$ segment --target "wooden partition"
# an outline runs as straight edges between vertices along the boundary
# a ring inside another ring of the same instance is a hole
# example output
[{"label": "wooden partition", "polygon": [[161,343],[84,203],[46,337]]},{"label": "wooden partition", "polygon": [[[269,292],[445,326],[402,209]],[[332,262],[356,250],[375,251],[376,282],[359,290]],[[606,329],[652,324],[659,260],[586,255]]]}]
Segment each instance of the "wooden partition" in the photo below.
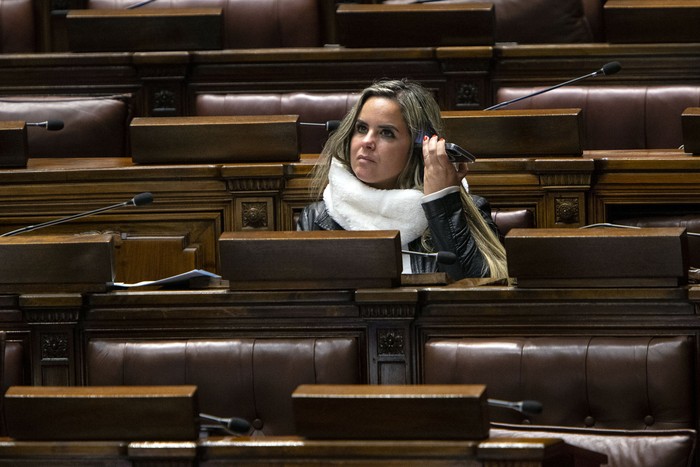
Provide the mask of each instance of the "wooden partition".
[{"label": "wooden partition", "polygon": [[[0,170],[3,183],[0,189],[0,233],[88,211],[130,199],[137,193],[148,191],[154,194],[153,205],[123,208],[35,231],[39,234],[107,233],[115,235],[116,282],[152,280],[198,268],[220,273],[218,239],[224,231],[250,231],[295,230],[298,213],[312,201],[309,193],[310,175],[316,156],[304,154],[298,162],[213,164],[139,165],[126,158],[31,159],[26,169]],[[468,178],[472,192],[487,198],[493,208],[501,210],[529,210],[534,214],[535,226],[545,228],[576,228],[600,222],[612,222],[634,213],[668,211],[675,214],[694,213],[700,194],[700,159],[679,150],[664,151],[586,151],[579,157],[536,157],[480,158],[471,164]]]},{"label": "wooden partition", "polygon": [[480,443],[472,441],[370,441],[366,440],[312,441],[297,437],[238,438],[232,437],[218,437],[197,442],[118,442],[18,442],[8,438],[0,438],[0,463],[7,465],[38,462],[55,464],[64,463],[94,467],[108,467],[116,464],[137,467],[142,465],[172,467],[235,465],[240,466],[260,466],[261,462],[291,465],[313,462],[318,464],[359,463],[390,467],[398,464],[409,467],[442,466],[447,462],[451,464],[490,465],[498,463],[516,467],[527,467],[556,465],[560,467],[591,467],[603,465],[606,460],[605,455],[592,451],[575,447],[555,438],[534,440],[505,439],[489,440]]}]

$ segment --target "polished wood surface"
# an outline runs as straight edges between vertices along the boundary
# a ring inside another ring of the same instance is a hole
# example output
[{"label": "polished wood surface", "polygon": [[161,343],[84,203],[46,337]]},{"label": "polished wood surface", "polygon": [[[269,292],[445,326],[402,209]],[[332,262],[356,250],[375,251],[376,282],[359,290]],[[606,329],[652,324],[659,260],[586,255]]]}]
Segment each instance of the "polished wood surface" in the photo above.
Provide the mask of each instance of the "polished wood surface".
[{"label": "polished wood surface", "polygon": [[486,396],[486,385],[466,385],[338,385],[306,384],[297,387],[292,396],[297,434],[309,439],[413,439],[447,439],[481,440],[489,436],[489,415]]},{"label": "polished wood surface", "polygon": [[696,43],[700,41],[700,37],[695,26],[700,18],[700,2],[692,0],[665,0],[661,1],[647,0],[607,0],[604,6],[604,16],[606,35],[607,40],[612,43]]},{"label": "polished wood surface", "polygon": [[681,114],[682,121],[683,143],[683,148],[685,152],[695,155],[700,155],[700,107],[689,107]]},{"label": "polished wood surface", "polygon": [[49,235],[23,236],[19,235],[0,237],[0,262],[4,265],[0,272],[0,291],[5,293],[62,291],[69,292],[107,291],[107,284],[114,280],[114,238],[110,235]]},{"label": "polished wood surface", "polygon": [[686,284],[688,275],[687,252],[687,236],[684,227],[650,228],[618,228],[596,227],[585,229],[513,229],[505,236],[505,246],[508,259],[509,276],[516,280],[519,287],[583,287],[587,286],[608,287],[673,287]]},{"label": "polished wood surface", "polygon": [[446,111],[442,113],[447,139],[466,148],[478,158],[518,156],[540,157],[545,156],[582,156],[584,144],[582,109],[550,109],[525,111],[511,110],[470,111]]},{"label": "polished wood surface", "polygon": [[316,231],[224,232],[219,239],[219,245],[222,277],[228,281],[232,290],[327,289],[338,289],[380,287],[395,287],[401,284],[402,259],[400,234],[398,230],[354,231],[339,230],[335,231],[314,230]]},{"label": "polished wood surface", "polygon": [[6,430],[9,436],[17,440],[109,441],[122,439],[135,440],[163,441],[194,440],[198,437],[197,386],[164,386],[96,386],[86,387],[46,386],[10,386],[3,397]]},{"label": "polished wood surface", "polygon": [[0,123],[0,167],[26,167],[28,158],[27,137],[27,130],[25,121],[5,121]]},{"label": "polished wood surface", "polygon": [[[492,45],[495,39],[495,17],[494,4],[485,3],[449,4],[338,4],[336,13],[338,43],[347,47],[416,47]],[[441,27],[425,27],[426,24],[439,24]]]},{"label": "polished wood surface", "polygon": [[299,159],[300,146],[298,128],[299,115],[264,115],[260,116],[206,116],[134,118],[130,125],[131,157],[135,163],[148,164],[205,163],[264,162],[293,162]]},{"label": "polished wood surface", "polygon": [[65,19],[69,49],[73,52],[149,51],[196,50],[221,49],[223,45],[223,11],[219,8],[179,8],[157,9],[139,8],[141,9],[85,9],[68,11]]}]

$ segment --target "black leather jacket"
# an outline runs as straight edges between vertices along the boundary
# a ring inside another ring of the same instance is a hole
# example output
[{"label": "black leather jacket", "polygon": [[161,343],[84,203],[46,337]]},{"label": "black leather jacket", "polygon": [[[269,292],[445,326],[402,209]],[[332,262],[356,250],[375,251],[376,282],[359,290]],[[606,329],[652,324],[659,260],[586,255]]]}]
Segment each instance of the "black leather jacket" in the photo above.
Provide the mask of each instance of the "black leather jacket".
[{"label": "black leather jacket", "polygon": [[[411,254],[411,267],[414,272],[421,273],[440,271],[446,272],[452,279],[457,280],[468,277],[487,277],[489,273],[488,266],[473,237],[470,232],[460,198],[459,192],[453,192],[444,197],[422,204],[432,236],[434,251],[448,251],[457,254],[458,261],[451,265],[438,264],[434,257],[425,257]],[[332,219],[323,201],[319,201],[306,206],[300,216],[297,223],[297,230],[343,230],[343,228]],[[491,217],[490,207],[486,199],[475,195],[471,195],[483,217],[496,234],[497,228]],[[419,238],[410,243],[408,247],[412,251],[425,251]]]}]

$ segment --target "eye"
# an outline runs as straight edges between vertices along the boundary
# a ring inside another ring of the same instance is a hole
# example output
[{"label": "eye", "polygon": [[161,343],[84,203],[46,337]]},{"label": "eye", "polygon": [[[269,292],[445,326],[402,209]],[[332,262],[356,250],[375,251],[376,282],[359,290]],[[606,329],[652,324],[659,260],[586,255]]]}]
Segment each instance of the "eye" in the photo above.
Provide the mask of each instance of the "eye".
[{"label": "eye", "polygon": [[358,133],[363,134],[367,133],[368,129],[366,124],[359,122],[355,124],[355,132]]},{"label": "eye", "polygon": [[390,138],[394,138],[395,136],[394,132],[392,130],[388,129],[382,129],[380,135],[383,137]]}]

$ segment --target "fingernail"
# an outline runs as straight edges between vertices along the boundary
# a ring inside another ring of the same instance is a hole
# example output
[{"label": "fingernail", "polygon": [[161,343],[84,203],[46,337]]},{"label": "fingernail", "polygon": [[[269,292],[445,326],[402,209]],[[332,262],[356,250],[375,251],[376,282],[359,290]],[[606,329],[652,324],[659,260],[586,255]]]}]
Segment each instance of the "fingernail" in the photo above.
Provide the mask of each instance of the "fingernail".
[{"label": "fingernail", "polygon": [[427,135],[425,135],[423,139],[425,141],[427,141],[429,139]]}]

